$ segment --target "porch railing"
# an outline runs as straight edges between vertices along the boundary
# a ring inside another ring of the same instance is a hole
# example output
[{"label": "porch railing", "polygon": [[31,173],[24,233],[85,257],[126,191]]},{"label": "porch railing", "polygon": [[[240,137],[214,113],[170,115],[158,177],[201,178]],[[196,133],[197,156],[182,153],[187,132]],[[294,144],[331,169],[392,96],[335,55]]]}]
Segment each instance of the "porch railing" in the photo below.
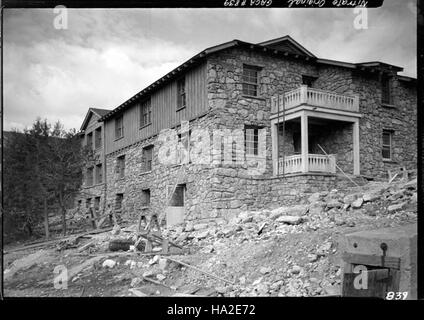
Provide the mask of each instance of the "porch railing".
[{"label": "porch railing", "polygon": [[[336,173],[335,159],[335,155],[327,155],[329,156],[318,154],[308,154],[308,172]],[[279,174],[285,174],[298,173],[303,171],[302,159],[302,155],[291,155],[284,158],[279,158]]]},{"label": "porch railing", "polygon": [[359,100],[358,96],[337,94],[331,91],[327,91],[318,89],[310,88],[305,85],[303,85],[298,88],[288,92],[283,95],[272,97],[271,102],[271,112],[276,114],[278,106],[281,113],[283,110],[283,103],[286,111],[292,108],[299,106],[303,104],[313,106],[321,107],[353,112],[359,112]]}]

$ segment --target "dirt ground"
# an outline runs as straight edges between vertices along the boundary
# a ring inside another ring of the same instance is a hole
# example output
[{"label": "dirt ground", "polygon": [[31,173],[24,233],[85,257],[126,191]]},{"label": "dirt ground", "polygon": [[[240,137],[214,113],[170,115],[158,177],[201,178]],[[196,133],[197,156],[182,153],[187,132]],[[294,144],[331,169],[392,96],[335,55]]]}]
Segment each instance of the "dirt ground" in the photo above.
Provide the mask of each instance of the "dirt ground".
[{"label": "dirt ground", "polygon": [[[400,226],[417,222],[416,204],[402,205],[402,209],[388,213],[386,209],[392,203],[385,200],[363,204],[361,209],[354,210],[338,209],[326,209],[319,213],[326,215],[319,224],[309,216],[309,222],[294,225],[277,222],[264,228],[264,232],[257,234],[259,224],[251,217],[257,214],[253,212],[243,220],[233,224],[233,232],[222,237],[223,227],[218,227],[207,235],[185,233],[184,239],[171,238],[185,248],[179,255],[142,254],[133,252],[109,252],[108,243],[113,237],[110,231],[79,239],[74,243],[51,244],[40,248],[6,252],[4,256],[4,293],[6,297],[66,297],[157,296],[189,295],[210,296],[309,296],[340,295],[342,273],[339,243],[343,235],[358,231]],[[55,288],[59,274],[54,270],[63,267],[67,270],[68,280],[66,288]],[[398,202],[413,199],[414,195],[399,197],[399,189],[393,189],[386,197]],[[216,278],[200,271],[163,259],[168,257],[185,262],[220,278]],[[90,242],[94,243],[85,250],[80,249]],[[153,279],[156,283],[146,281],[143,277]],[[111,263],[112,267],[105,266],[107,260]],[[333,201],[327,196],[326,203]],[[376,210],[377,206],[386,210]]]}]

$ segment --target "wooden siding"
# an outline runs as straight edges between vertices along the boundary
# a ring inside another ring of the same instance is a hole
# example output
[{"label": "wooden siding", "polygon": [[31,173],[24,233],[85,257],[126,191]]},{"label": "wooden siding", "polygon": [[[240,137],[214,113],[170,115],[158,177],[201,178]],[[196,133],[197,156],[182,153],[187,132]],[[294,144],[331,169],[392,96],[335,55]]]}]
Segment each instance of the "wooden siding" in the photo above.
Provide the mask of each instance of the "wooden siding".
[{"label": "wooden siding", "polygon": [[111,118],[105,122],[105,127],[106,143],[105,148],[106,154],[110,153],[156,134],[161,130],[178,124],[183,120],[188,120],[207,111],[208,107],[207,99],[206,76],[206,63],[189,70],[186,74],[186,106],[183,110],[176,111],[177,107],[177,81],[175,80],[161,88],[150,96],[151,100],[151,123],[152,124],[140,129],[140,102],[136,103],[124,111],[124,137],[117,140],[115,138],[115,118]]}]

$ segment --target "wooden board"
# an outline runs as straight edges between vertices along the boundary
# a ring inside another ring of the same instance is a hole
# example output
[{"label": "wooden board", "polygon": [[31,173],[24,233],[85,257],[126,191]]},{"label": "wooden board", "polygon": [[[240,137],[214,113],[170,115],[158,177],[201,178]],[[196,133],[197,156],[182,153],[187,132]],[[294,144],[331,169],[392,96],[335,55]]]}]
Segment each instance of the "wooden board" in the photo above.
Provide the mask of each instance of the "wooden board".
[{"label": "wooden board", "polygon": [[385,267],[393,269],[400,269],[400,258],[394,257],[384,257],[376,255],[369,255],[344,252],[343,255],[343,261],[353,264],[360,264],[370,266]]}]

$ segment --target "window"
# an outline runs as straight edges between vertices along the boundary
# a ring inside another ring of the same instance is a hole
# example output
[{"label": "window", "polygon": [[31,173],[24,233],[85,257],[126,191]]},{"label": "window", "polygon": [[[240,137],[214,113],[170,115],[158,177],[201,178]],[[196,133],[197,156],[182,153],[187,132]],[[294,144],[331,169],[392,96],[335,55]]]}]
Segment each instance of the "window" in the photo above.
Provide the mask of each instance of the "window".
[{"label": "window", "polygon": [[93,167],[89,167],[91,168],[87,168],[86,181],[86,185],[89,186],[93,185]]},{"label": "window", "polygon": [[[170,202],[170,206],[179,207],[184,207],[184,197],[186,190],[186,185],[184,184],[180,184],[178,185],[177,185],[173,194]],[[174,187],[169,186],[168,192],[172,191],[172,188]]]},{"label": "window", "polygon": [[144,172],[147,172],[152,170],[153,149],[153,145],[143,148],[143,154]]},{"label": "window", "polygon": [[146,207],[150,206],[150,189],[146,189],[142,190],[142,206]]},{"label": "window", "polygon": [[101,147],[102,143],[102,128],[100,127],[95,130],[95,147],[96,149]]},{"label": "window", "polygon": [[99,184],[103,182],[102,179],[103,172],[102,168],[102,164],[97,164],[96,166],[96,170],[95,174],[96,178],[96,184]]},{"label": "window", "polygon": [[125,175],[125,155],[122,155],[117,158],[116,172],[118,176],[118,178],[123,178]]},{"label": "window", "polygon": [[123,118],[123,114],[115,119],[115,139],[118,139],[123,137],[124,135]]},{"label": "window", "polygon": [[245,145],[246,155],[258,155],[258,133],[259,127],[247,126],[245,128]]},{"label": "window", "polygon": [[87,146],[90,150],[93,149],[93,133],[91,132],[87,134]]},{"label": "window", "polygon": [[309,87],[314,87],[314,84],[317,78],[312,76],[310,76],[302,75],[302,83],[303,85],[307,85]]},{"label": "window", "polygon": [[87,198],[86,201],[86,207],[87,209],[91,207],[91,198]]},{"label": "window", "polygon": [[94,208],[97,213],[100,209],[100,201],[101,197],[95,197],[94,200]]},{"label": "window", "polygon": [[393,132],[388,130],[383,130],[382,143],[382,156],[384,160],[391,160],[392,158],[392,138]]},{"label": "window", "polygon": [[390,78],[387,76],[383,76],[382,78],[381,85],[381,89],[382,95],[381,102],[384,104],[390,104],[392,103],[391,94],[391,89]]},{"label": "window", "polygon": [[178,79],[177,86],[178,95],[177,100],[177,110],[181,109],[186,107],[186,97],[185,82],[185,78],[183,78],[179,80]]},{"label": "window", "polygon": [[149,98],[140,105],[140,127],[143,127],[148,125],[151,124],[151,102],[150,98]]},{"label": "window", "polygon": [[123,194],[121,193],[117,194],[116,193],[115,206],[115,210],[120,210],[122,209],[123,199]]},{"label": "window", "polygon": [[186,161],[186,157],[188,157],[188,163],[192,163],[189,157],[190,153],[190,146],[191,134],[191,130],[189,130],[187,134],[187,132],[181,133],[183,134],[178,134],[178,141],[177,158],[177,162],[178,164],[182,163]]},{"label": "window", "polygon": [[242,91],[243,95],[256,96],[258,96],[258,76],[260,69],[260,68],[254,66],[250,66],[244,65],[243,68],[242,87]]}]

